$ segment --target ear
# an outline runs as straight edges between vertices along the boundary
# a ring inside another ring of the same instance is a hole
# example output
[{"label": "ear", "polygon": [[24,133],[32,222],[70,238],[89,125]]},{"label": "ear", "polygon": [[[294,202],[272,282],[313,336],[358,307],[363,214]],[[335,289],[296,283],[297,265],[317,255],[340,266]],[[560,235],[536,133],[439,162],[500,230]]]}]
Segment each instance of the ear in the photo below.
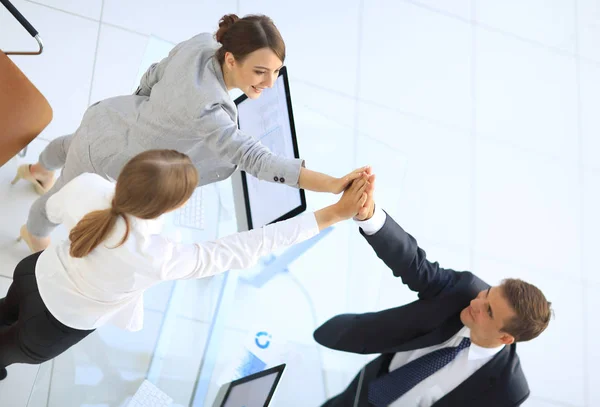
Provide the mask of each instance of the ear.
[{"label": "ear", "polygon": [[236,63],[236,61],[234,55],[230,52],[226,52],[225,55],[224,61],[227,66],[231,69],[235,67]]},{"label": "ear", "polygon": [[510,345],[515,342],[515,338],[512,335],[505,333],[504,332],[500,338],[500,340],[501,342],[506,345]]}]

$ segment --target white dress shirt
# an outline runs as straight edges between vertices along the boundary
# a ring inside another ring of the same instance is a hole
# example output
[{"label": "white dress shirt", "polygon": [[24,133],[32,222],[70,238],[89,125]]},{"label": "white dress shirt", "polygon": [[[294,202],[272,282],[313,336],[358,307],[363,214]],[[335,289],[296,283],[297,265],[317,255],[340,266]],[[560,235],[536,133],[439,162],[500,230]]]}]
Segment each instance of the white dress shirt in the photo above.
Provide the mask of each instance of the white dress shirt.
[{"label": "white dress shirt", "polygon": [[[504,345],[494,348],[485,348],[472,343],[468,348],[461,351],[454,360],[430,376],[419,383],[391,404],[390,407],[429,407],[449,393],[490,360],[496,354],[503,349]],[[464,327],[453,336],[445,342],[431,347],[396,353],[390,363],[389,372],[393,371],[418,358],[441,348],[458,346],[464,337],[470,337],[470,328]],[[383,227],[387,214],[377,206],[371,219],[356,222],[366,235],[371,235],[376,233]]]},{"label": "white dress shirt", "polygon": [[[41,297],[49,310],[60,322],[75,329],[88,330],[110,323],[127,330],[134,331],[141,329],[143,324],[143,292],[160,281],[208,277],[232,269],[241,269],[251,267],[263,256],[271,252],[306,240],[318,234],[319,230],[314,213],[306,213],[292,219],[250,231],[236,234],[216,240],[189,244],[176,243],[154,233],[158,220],[146,220],[130,217],[130,235],[123,245],[115,248],[125,234],[125,221],[120,217],[106,240],[85,257],[76,259],[69,254],[70,240],[54,242],[39,257],[36,267],[36,275]],[[64,224],[68,231],[72,229],[84,215],[92,211],[109,208],[115,191],[115,185],[95,174],[85,173],[68,183],[48,200],[46,207],[49,220],[58,224]]]}]

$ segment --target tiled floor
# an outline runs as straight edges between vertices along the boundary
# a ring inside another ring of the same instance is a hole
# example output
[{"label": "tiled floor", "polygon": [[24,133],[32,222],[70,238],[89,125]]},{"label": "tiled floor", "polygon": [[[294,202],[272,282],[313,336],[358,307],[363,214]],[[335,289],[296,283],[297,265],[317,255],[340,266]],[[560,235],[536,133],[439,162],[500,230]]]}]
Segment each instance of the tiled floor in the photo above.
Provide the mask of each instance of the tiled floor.
[{"label": "tiled floor", "polygon": [[[522,277],[540,286],[554,303],[556,316],[547,332],[537,340],[518,347],[532,391],[528,406],[590,407],[599,405],[597,337],[600,333],[594,312],[600,305],[595,294],[600,287],[595,254],[599,246],[600,120],[600,0],[507,1],[473,0],[374,0],[285,2],[270,0],[185,1],[133,0],[12,0],[41,33],[47,48],[41,57],[14,57],[15,61],[49,99],[55,111],[54,121],[31,146],[26,161],[33,161],[47,141],[75,130],[87,105],[97,100],[133,90],[150,40],[167,47],[202,31],[214,31],[218,18],[228,12],[270,14],[286,38],[293,104],[301,154],[309,167],[339,176],[360,165],[371,164],[378,175],[376,201],[416,238],[431,257],[447,267],[473,271],[493,284],[505,277]],[[311,343],[311,328],[337,313],[370,311],[395,306],[415,297],[380,263],[350,223],[338,226],[334,232],[290,267],[290,272],[309,294],[310,302],[296,283],[277,277],[258,294],[249,287],[239,287],[236,305],[240,310],[227,324],[233,338],[265,303],[257,300],[261,295],[282,306],[272,312],[275,321],[291,309],[299,315],[287,334],[297,337],[315,365],[321,363],[325,379],[321,397],[329,397],[344,389],[366,358],[319,349]],[[109,395],[94,392],[99,382],[123,392],[133,392],[148,368],[171,287],[166,284],[147,293],[147,325],[143,333],[129,334],[108,328],[91,337],[52,365],[11,367],[9,379],[0,383],[0,406],[25,407],[36,373],[39,377],[33,405],[75,406],[83,393],[92,405],[118,405]],[[180,370],[161,378],[159,384],[184,404],[189,400],[201,355],[187,348],[192,342],[197,350],[203,346],[214,306],[209,281],[185,287],[183,311],[175,323],[182,335],[170,345],[169,371]],[[20,160],[15,160],[0,169],[0,290],[6,291],[16,263],[28,252],[14,240],[36,195],[27,184],[8,185]],[[1,49],[33,48],[36,42],[0,7],[0,45]],[[335,197],[308,193],[311,209],[333,202]],[[318,399],[305,399],[302,406],[318,404]],[[62,398],[66,389],[73,398],[71,403]]]}]

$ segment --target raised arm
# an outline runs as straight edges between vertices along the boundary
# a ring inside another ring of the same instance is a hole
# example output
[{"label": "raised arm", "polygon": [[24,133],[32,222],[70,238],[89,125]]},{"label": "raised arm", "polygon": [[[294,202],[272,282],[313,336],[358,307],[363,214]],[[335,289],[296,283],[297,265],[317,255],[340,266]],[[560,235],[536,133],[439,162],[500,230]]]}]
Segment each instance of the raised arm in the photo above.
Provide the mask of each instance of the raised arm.
[{"label": "raised arm", "polygon": [[353,171],[343,177],[338,178],[334,177],[302,167],[300,171],[299,182],[299,186],[300,188],[317,192],[328,192],[336,194],[343,192],[354,179],[356,179],[370,167],[364,166]]},{"label": "raised arm", "polygon": [[216,103],[204,109],[196,120],[196,128],[203,129],[203,137],[208,147],[220,157],[261,180],[280,183],[297,188],[301,188],[317,192],[326,192],[339,193],[346,189],[349,184],[363,173],[367,167],[360,168],[341,178],[337,178],[304,168],[304,160],[277,156],[273,153],[258,140],[241,131],[235,123],[220,104]]},{"label": "raised arm", "polygon": [[437,262],[431,262],[427,260],[425,251],[419,247],[416,240],[402,229],[391,217],[381,210],[385,219],[383,227],[376,233],[372,235],[367,235],[361,230],[362,234],[375,251],[377,255],[393,272],[394,276],[399,277],[412,291],[416,291],[421,299],[428,299],[438,295],[457,281],[457,271],[441,268]]},{"label": "raised arm", "polygon": [[425,251],[419,247],[415,238],[406,232],[386,213],[380,208],[375,206],[373,195],[375,182],[374,175],[371,175],[367,202],[355,219],[359,225],[361,233],[373,248],[378,256],[392,271],[395,276],[400,278],[411,290],[418,292],[419,298],[424,299],[435,297],[454,284],[458,276],[456,271],[439,267],[438,262],[431,262],[427,260]]},{"label": "raised arm", "polygon": [[259,229],[239,233],[216,240],[194,244],[178,244],[166,243],[162,237],[156,237],[157,252],[165,253],[162,279],[177,279],[200,278],[211,276],[232,269],[243,269],[255,265],[261,257],[274,251],[288,247],[306,240],[318,234],[320,230],[324,229],[336,223],[353,217],[363,205],[366,200],[366,195],[364,191],[367,185],[366,176],[345,192],[338,203],[312,213],[304,214],[288,220],[269,225]]},{"label": "raised arm", "polygon": [[[375,176],[371,174],[368,179],[367,198],[366,204],[360,209],[355,219],[360,227],[360,231],[375,251],[378,257],[412,290],[418,292],[421,299],[432,298],[452,286],[457,279],[458,273],[452,270],[439,268],[438,264],[427,261],[424,251],[418,247],[416,240],[408,234],[388,215],[381,209],[375,207],[373,196],[375,181]],[[407,326],[419,326],[421,316],[415,308],[411,313],[411,307],[415,306],[416,302],[396,308],[361,314],[344,314],[335,316],[321,325],[314,333],[315,340],[322,345],[334,349],[363,354],[380,353],[414,337],[415,332],[410,330],[393,330],[397,323],[399,308],[405,309],[402,315],[409,319],[402,322]]]}]

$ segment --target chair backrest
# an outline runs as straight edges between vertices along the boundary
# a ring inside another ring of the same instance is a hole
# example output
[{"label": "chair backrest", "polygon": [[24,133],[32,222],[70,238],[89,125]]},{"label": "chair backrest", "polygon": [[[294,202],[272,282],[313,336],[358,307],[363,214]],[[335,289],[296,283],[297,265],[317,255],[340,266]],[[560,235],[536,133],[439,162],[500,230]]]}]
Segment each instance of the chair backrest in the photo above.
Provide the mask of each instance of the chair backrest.
[{"label": "chair backrest", "polygon": [[4,52],[0,51],[0,167],[8,161],[31,142],[52,120],[53,113],[51,107],[46,99]]}]

